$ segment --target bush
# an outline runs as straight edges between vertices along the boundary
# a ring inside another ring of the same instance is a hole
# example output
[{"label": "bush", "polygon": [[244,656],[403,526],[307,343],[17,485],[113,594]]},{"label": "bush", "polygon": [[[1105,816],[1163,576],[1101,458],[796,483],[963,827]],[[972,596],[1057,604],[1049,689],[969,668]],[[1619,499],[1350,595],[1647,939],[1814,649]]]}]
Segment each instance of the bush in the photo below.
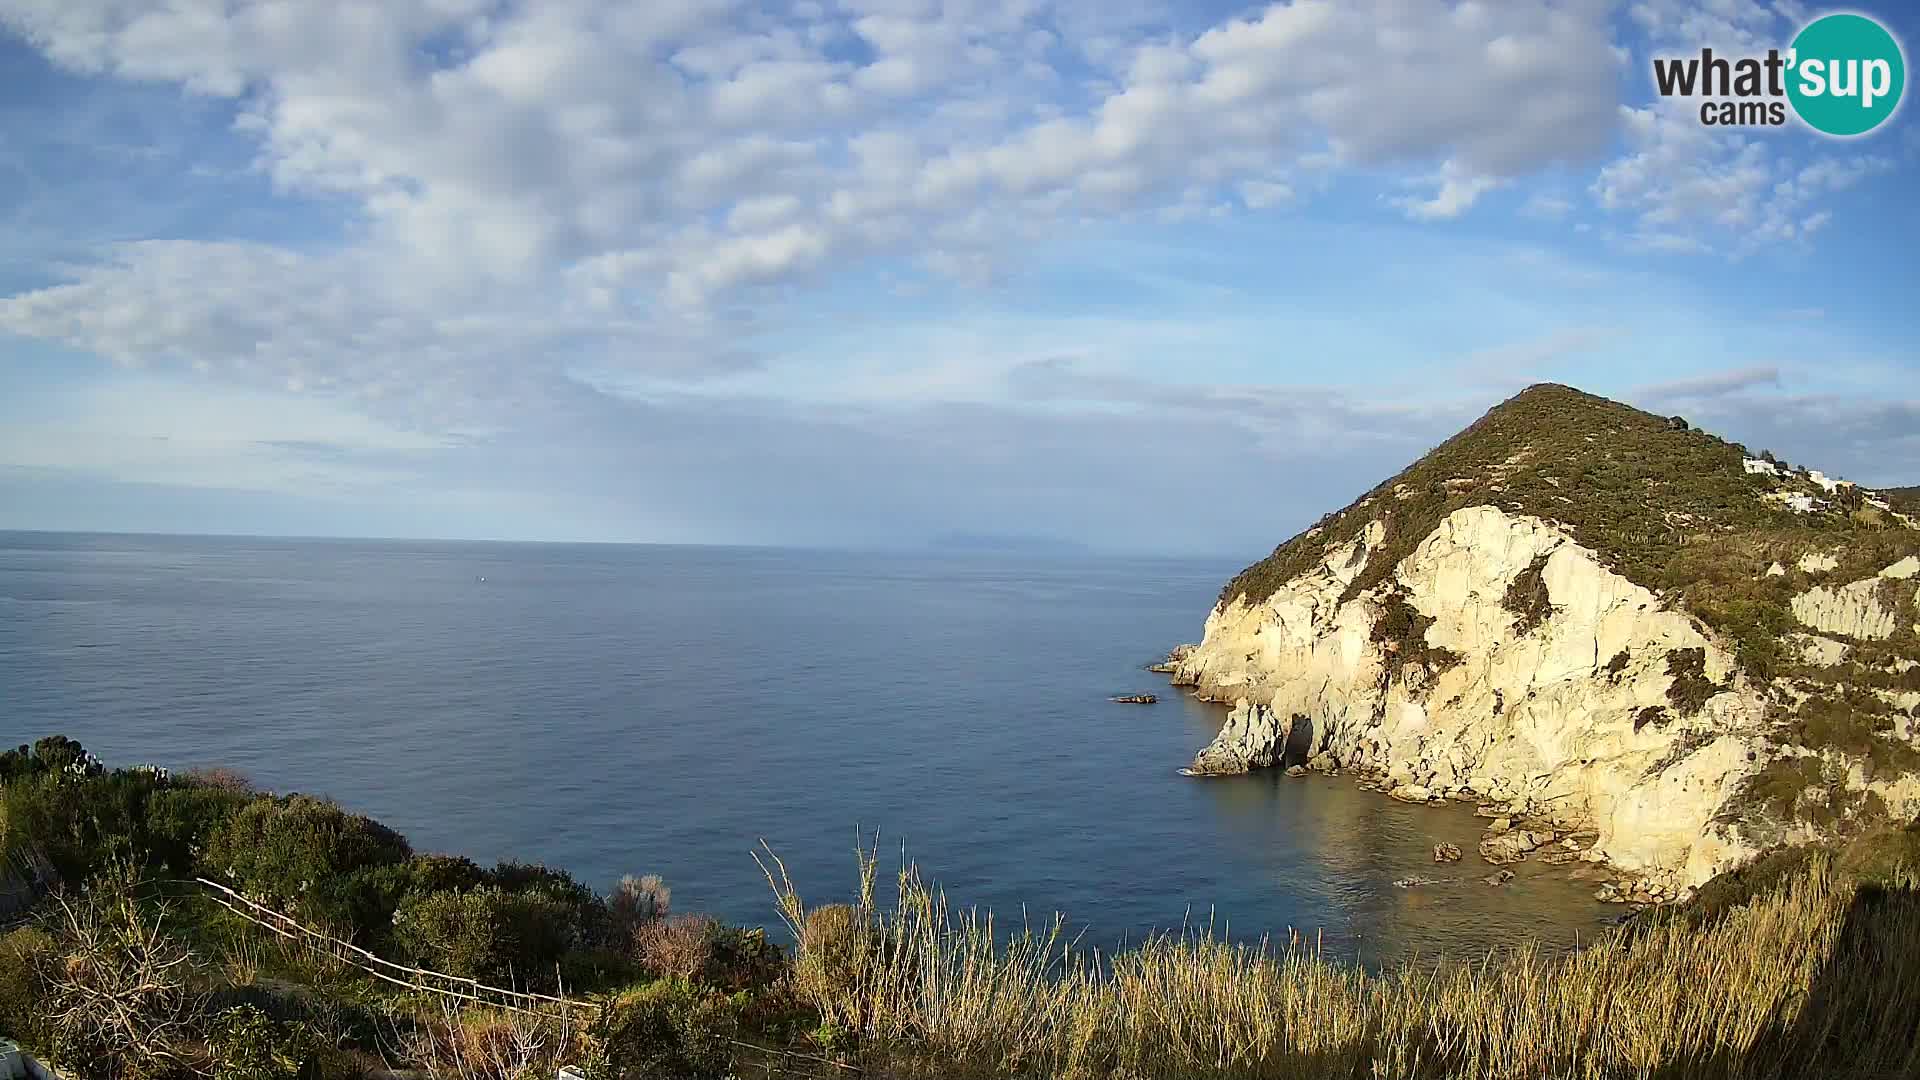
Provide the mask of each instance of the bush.
[{"label": "bush", "polygon": [[408,862],[412,852],[403,837],[368,817],[347,813],[328,801],[297,795],[252,801],[215,828],[207,842],[202,864],[247,894],[270,905],[285,906],[302,917],[348,925],[357,937],[378,930],[382,906],[390,900],[390,878],[367,872]]},{"label": "bush", "polygon": [[257,797],[228,789],[189,782],[170,786],[153,793],[147,803],[145,820],[148,852],[151,860],[177,874],[188,875],[198,871],[200,859],[213,832]]},{"label": "bush", "polygon": [[217,767],[193,769],[187,772],[184,778],[186,782],[194,786],[209,788],[239,794],[260,794],[259,789],[245,775],[234,769]]},{"label": "bush", "polygon": [[732,992],[764,988],[774,983],[785,970],[785,957],[780,947],[769,939],[763,929],[728,926],[706,915],[684,915],[644,924],[635,931],[631,942],[634,958],[645,971],[656,978],[675,978]]},{"label": "bush", "polygon": [[164,782],[152,774],[126,770],[109,774],[80,772],[70,768],[22,773],[0,788],[0,856],[20,858],[28,853],[45,862],[63,882],[79,884],[112,861],[147,862],[149,844],[145,820],[148,799]]},{"label": "bush", "polygon": [[763,928],[743,928],[714,923],[709,930],[710,959],[703,977],[715,986],[730,992],[762,989],[776,982],[786,969],[785,956],[778,944],[770,940]]},{"label": "bush", "polygon": [[51,773],[66,773],[80,778],[101,774],[103,768],[78,742],[64,736],[55,735],[40,739],[30,746],[23,744],[0,755],[0,783],[7,783],[17,779]]},{"label": "bush", "polygon": [[604,1014],[598,1035],[611,1075],[701,1080],[726,1076],[732,1065],[732,1043],[737,1027],[737,1016],[729,1000],[715,993],[699,991],[684,980],[664,979],[615,999]]},{"label": "bush", "polygon": [[627,875],[622,878],[608,904],[613,933],[621,941],[630,941],[634,931],[643,925],[666,918],[670,912],[671,890],[660,876],[650,874],[639,877]]},{"label": "bush", "polygon": [[499,863],[492,872],[492,879],[508,892],[542,898],[563,911],[565,936],[571,943],[581,945],[598,944],[608,940],[610,919],[606,902],[592,888],[581,883],[564,870],[551,869],[540,864],[526,864],[508,861]]},{"label": "bush", "polygon": [[1516,616],[1515,635],[1524,637],[1543,623],[1554,611],[1544,577],[1544,568],[1550,556],[1542,555],[1537,557],[1515,577],[1502,598],[1503,607]]},{"label": "bush", "polygon": [[422,966],[501,987],[509,984],[551,986],[560,958],[579,943],[577,913],[564,902],[537,891],[513,893],[496,884],[467,890],[409,894],[402,899],[394,916],[394,939],[403,952]]},{"label": "bush", "polygon": [[314,1034],[303,1025],[278,1022],[254,1005],[239,1005],[224,1010],[215,1015],[209,1026],[207,1041],[219,1080],[297,1080],[319,1054],[320,1048]]},{"label": "bush", "polygon": [[405,890],[425,892],[468,889],[494,883],[494,876],[468,858],[438,854],[414,855],[404,866]]},{"label": "bush", "polygon": [[636,930],[633,941],[634,958],[651,974],[660,978],[677,978],[690,981],[703,979],[714,964],[714,920],[705,915],[683,915],[644,924]]},{"label": "bush", "polygon": [[816,1002],[839,1000],[855,990],[861,978],[863,966],[871,959],[874,944],[865,938],[870,929],[863,925],[857,908],[844,904],[827,904],[806,912],[794,969],[797,984],[805,995]]},{"label": "bush", "polygon": [[1667,658],[1667,669],[1672,678],[1665,695],[1677,712],[1684,716],[1696,715],[1709,699],[1723,689],[1705,676],[1705,648],[1695,647],[1672,651]]},{"label": "bush", "polygon": [[56,956],[48,971],[43,1009],[50,1054],[61,1061],[86,1063],[89,1077],[113,1078],[166,1076],[178,1072],[202,1008],[199,960],[165,927],[166,911],[139,901],[131,874],[117,873],[100,879],[92,891],[78,902],[60,902],[55,930]]},{"label": "bush", "polygon": [[56,950],[54,939],[42,929],[24,926],[0,937],[0,1030],[29,1043],[36,1043],[44,1036],[42,1006],[47,990],[46,976],[51,967]]}]

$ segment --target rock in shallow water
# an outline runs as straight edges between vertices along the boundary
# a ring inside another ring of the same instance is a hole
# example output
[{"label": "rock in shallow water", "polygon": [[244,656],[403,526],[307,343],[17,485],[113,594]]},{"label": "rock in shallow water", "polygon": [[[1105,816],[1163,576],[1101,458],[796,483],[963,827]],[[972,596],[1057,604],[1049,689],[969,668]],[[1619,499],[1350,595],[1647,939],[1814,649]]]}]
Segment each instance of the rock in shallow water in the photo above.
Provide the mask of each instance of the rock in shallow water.
[{"label": "rock in shallow water", "polygon": [[1433,858],[1436,863],[1446,863],[1459,861],[1463,856],[1461,849],[1456,845],[1449,843],[1441,843],[1434,846],[1433,851]]},{"label": "rock in shallow water", "polygon": [[1484,860],[1495,865],[1502,865],[1521,861],[1529,853],[1552,839],[1551,832],[1537,832],[1526,830],[1512,830],[1485,838],[1479,845],[1479,853]]},{"label": "rock in shallow water", "polygon": [[1265,705],[1255,705],[1242,698],[1236,704],[1216,738],[1198,753],[1189,767],[1182,771],[1189,775],[1233,775],[1271,766],[1279,760],[1285,746],[1290,725],[1282,721]]}]

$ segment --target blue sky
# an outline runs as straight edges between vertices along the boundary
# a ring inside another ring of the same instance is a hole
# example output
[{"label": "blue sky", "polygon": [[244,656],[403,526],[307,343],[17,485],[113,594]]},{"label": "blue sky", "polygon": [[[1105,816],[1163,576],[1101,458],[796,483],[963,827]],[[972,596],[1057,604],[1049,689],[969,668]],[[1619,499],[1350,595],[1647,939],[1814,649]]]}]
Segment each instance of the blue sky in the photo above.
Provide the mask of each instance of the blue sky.
[{"label": "blue sky", "polygon": [[[1360,492],[1523,385],[1547,379],[1618,397],[1868,484],[1920,483],[1915,295],[1920,125],[1910,107],[1865,138],[1832,141],[1804,129],[1703,129],[1692,105],[1653,100],[1649,56],[1781,47],[1821,7],[1736,0],[1365,0],[1248,5],[955,0],[585,2],[0,0],[0,528],[893,546],[954,530],[1045,534],[1116,550],[1255,554]],[[1862,4],[1908,42],[1920,39],[1911,5]]]}]

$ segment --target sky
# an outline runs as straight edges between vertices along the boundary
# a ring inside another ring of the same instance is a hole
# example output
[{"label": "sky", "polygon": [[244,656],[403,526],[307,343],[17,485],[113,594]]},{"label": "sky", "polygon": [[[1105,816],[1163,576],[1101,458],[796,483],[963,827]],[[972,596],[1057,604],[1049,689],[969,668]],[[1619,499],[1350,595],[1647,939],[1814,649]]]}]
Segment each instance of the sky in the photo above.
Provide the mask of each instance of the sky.
[{"label": "sky", "polygon": [[[1869,485],[1920,484],[1919,121],[1910,105],[1865,137],[1833,140],[1804,127],[1708,129],[1692,104],[1656,98],[1650,57],[1782,48],[1821,7],[1750,0],[1305,0],[1259,5],[1111,0],[648,0],[0,0],[0,528],[911,548],[951,531],[1047,536],[1118,552],[1255,556],[1353,498],[1526,384],[1564,381]],[[1920,8],[1884,1],[1850,6],[1920,42]]]}]

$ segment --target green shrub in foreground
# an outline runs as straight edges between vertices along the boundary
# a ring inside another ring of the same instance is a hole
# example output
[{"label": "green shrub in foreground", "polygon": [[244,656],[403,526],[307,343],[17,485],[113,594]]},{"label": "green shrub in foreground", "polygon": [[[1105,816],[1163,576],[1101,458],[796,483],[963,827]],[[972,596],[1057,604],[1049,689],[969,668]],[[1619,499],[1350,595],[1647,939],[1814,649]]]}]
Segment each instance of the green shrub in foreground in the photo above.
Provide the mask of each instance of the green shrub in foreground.
[{"label": "green shrub in foreground", "polygon": [[21,927],[0,937],[0,1031],[31,1044],[38,1043],[45,1033],[41,1030],[42,1008],[47,990],[46,973],[56,954],[56,943],[50,935],[36,927]]},{"label": "green shrub in foreground", "polygon": [[730,999],[710,991],[703,991],[680,979],[663,979],[614,999],[601,1019],[597,1039],[603,1050],[611,1076],[669,1077],[703,1080],[727,1075],[733,1063],[732,1043],[738,1028],[738,1015]]},{"label": "green shrub in foreground", "polygon": [[496,884],[466,890],[408,894],[401,901],[393,919],[395,945],[415,962],[438,971],[499,986],[516,985],[551,986],[561,959],[578,941],[578,913],[565,902],[540,892],[513,893]]},{"label": "green shrub in foreground", "polygon": [[237,1005],[215,1014],[209,1026],[207,1041],[219,1080],[296,1080],[311,1073],[309,1069],[319,1055],[320,1048],[313,1032],[300,1023],[289,1024],[276,1021],[254,1005]]},{"label": "green shrub in foreground", "polygon": [[154,865],[163,866],[175,874],[186,875],[197,872],[200,859],[210,838],[216,829],[260,796],[194,783],[170,785],[151,794],[146,806],[147,851]]},{"label": "green shrub in foreground", "polygon": [[80,884],[114,859],[128,859],[145,864],[150,843],[145,815],[149,799],[165,782],[151,773],[128,770],[82,776],[68,770],[49,770],[20,775],[0,786],[0,855],[17,860],[29,857],[46,862],[65,883]]},{"label": "green shrub in foreground", "polygon": [[412,854],[407,842],[396,832],[367,817],[347,813],[333,803],[302,795],[251,801],[212,830],[201,864],[229,881],[245,893],[268,904],[287,907],[300,916],[349,925],[358,935],[377,930],[383,908],[390,900],[390,881],[369,872],[406,863]]}]

